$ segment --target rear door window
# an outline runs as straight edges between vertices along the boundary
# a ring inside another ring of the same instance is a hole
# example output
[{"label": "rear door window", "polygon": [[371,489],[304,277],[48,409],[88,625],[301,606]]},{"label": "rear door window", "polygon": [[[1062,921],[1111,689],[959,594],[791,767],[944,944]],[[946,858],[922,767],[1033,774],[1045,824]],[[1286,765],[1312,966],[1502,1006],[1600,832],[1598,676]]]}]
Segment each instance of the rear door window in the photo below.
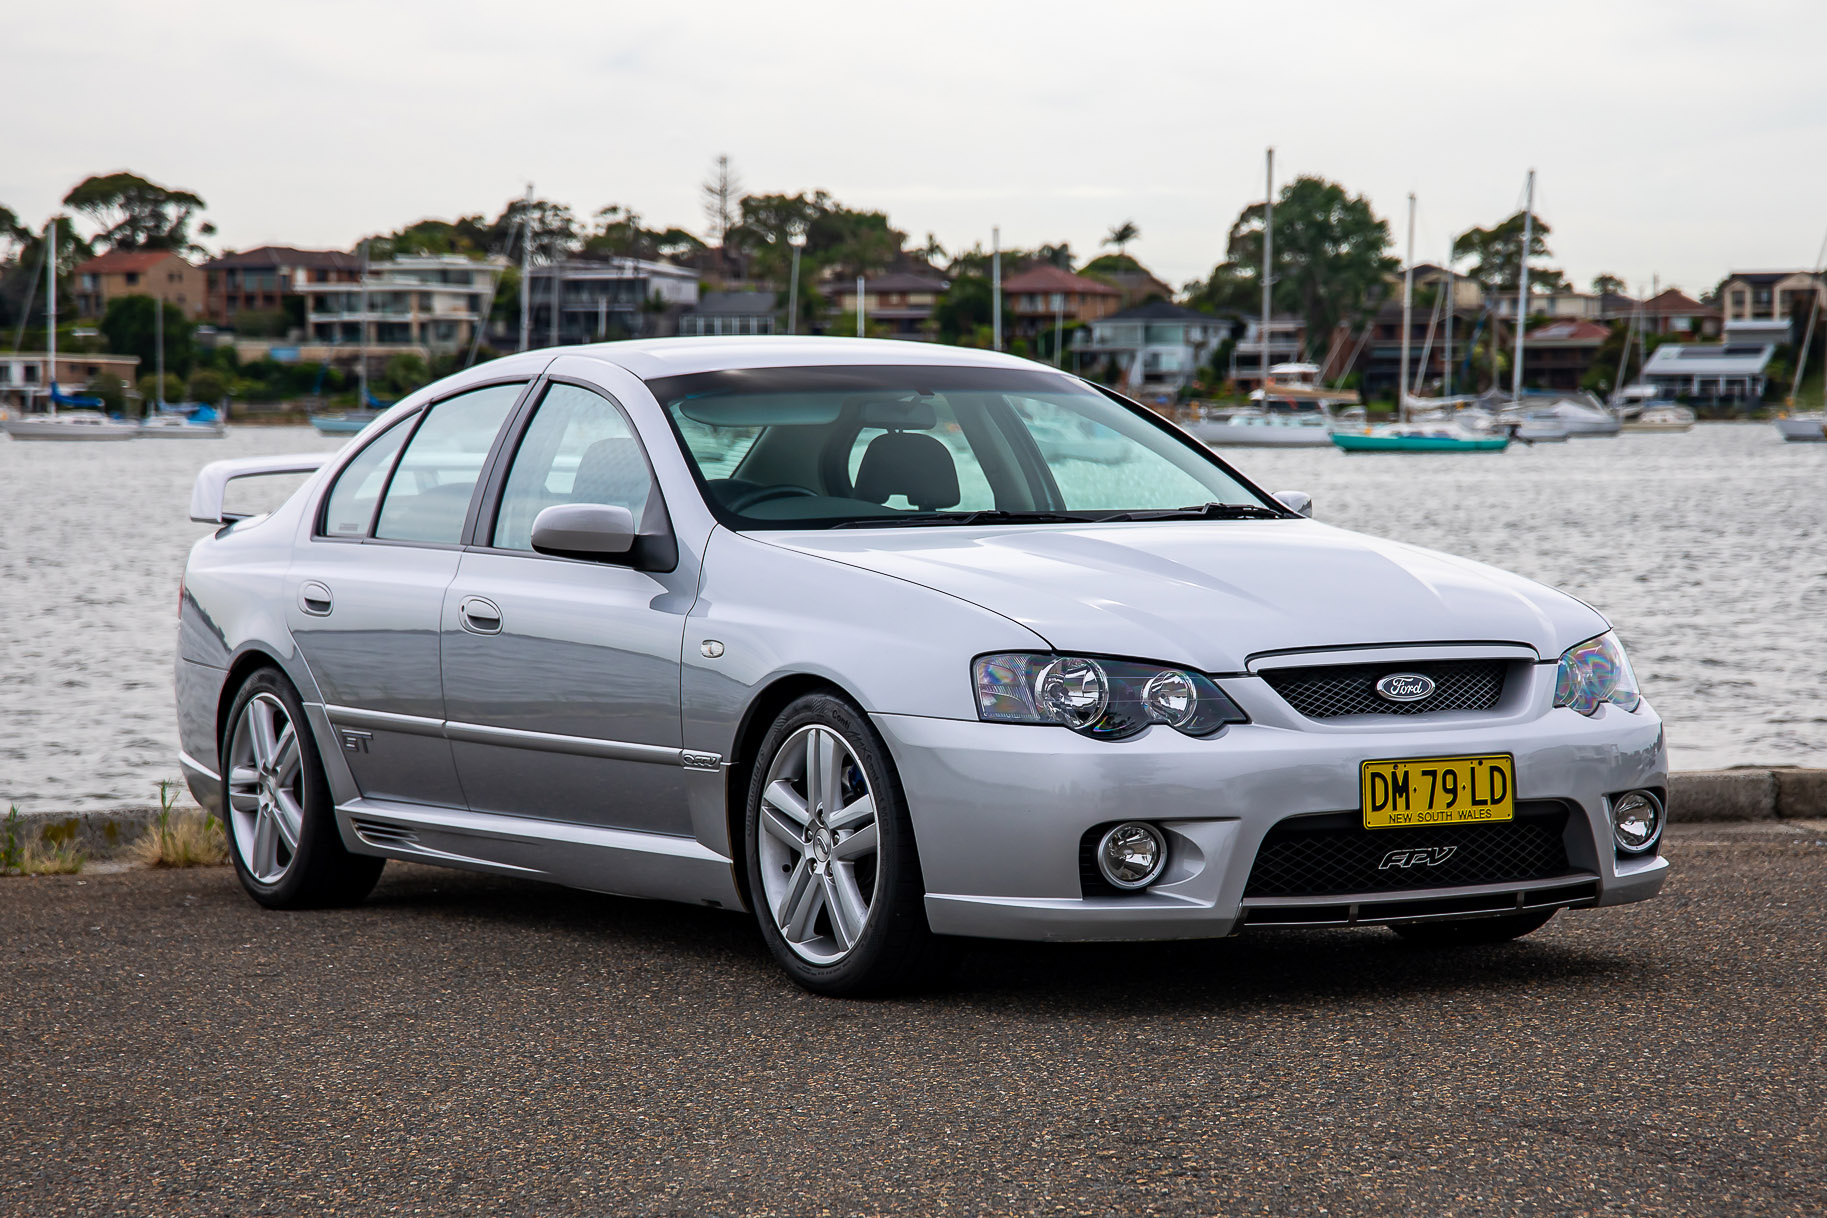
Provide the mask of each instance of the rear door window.
[{"label": "rear door window", "polygon": [[370,442],[341,472],[325,506],[321,535],[332,537],[361,538],[366,536],[373,521],[375,509],[395,458],[406,437],[413,430],[411,419],[396,424]]},{"label": "rear door window", "polygon": [[484,463],[502,425],[524,386],[517,383],[482,387],[434,404],[396,463],[373,535],[380,539],[442,544],[459,544],[471,500]]}]

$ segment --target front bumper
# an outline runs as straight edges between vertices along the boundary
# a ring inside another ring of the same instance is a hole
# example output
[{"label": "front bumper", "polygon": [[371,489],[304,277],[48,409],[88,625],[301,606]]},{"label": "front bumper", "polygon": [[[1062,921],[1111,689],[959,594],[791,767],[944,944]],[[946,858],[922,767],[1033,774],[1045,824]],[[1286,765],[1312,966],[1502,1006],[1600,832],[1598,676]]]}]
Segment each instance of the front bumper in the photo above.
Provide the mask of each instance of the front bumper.
[{"label": "front bumper", "polygon": [[[1661,857],[1619,858],[1613,846],[1606,796],[1637,788],[1667,789],[1667,765],[1660,720],[1646,702],[1635,714],[1608,706],[1595,717],[1537,707],[1509,715],[1373,721],[1346,727],[1257,720],[1200,740],[1158,727],[1125,742],[1092,741],[1063,729],[883,714],[872,716],[893,754],[912,815],[926,889],[927,920],[936,933],[1013,939],[1106,940],[1217,937],[1252,923],[1333,925],[1500,913],[1531,908],[1622,904],[1655,896],[1668,870]],[[1573,875],[1537,881],[1245,901],[1251,869],[1268,830],[1287,817],[1357,810],[1360,762],[1367,759],[1497,753],[1514,755],[1518,802],[1557,801],[1569,809],[1563,840]],[[1170,861],[1161,880],[1140,894],[1087,897],[1080,878],[1080,840],[1092,826],[1129,819],[1151,820],[1168,835]]]}]

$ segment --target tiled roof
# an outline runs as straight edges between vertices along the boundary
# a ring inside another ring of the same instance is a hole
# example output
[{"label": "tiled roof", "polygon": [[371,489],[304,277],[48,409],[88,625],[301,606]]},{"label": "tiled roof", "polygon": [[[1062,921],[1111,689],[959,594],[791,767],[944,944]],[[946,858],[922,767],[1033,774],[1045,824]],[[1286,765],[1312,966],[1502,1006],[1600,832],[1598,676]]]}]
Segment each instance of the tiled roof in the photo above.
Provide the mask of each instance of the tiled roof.
[{"label": "tiled roof", "polygon": [[1548,342],[1572,345],[1603,343],[1611,334],[1609,327],[1596,322],[1585,320],[1569,320],[1553,322],[1539,327],[1527,335],[1527,342],[1532,343]]},{"label": "tiled roof", "polygon": [[1697,301],[1676,289],[1670,288],[1644,302],[1643,307],[1645,312],[1653,315],[1700,316],[1718,316],[1720,311]]},{"label": "tiled roof", "polygon": [[86,261],[74,268],[73,274],[101,274],[145,271],[177,255],[171,250],[112,250]]},{"label": "tiled roof", "polygon": [[1106,321],[1158,321],[1175,320],[1219,324],[1220,318],[1162,300],[1156,299],[1124,309],[1109,315],[1101,320]]},{"label": "tiled roof", "polygon": [[1728,280],[1736,280],[1759,286],[1770,285],[1785,279],[1800,276],[1810,276],[1815,272],[1803,269],[1795,270],[1771,271],[1734,272],[1728,276]]},{"label": "tiled roof", "polygon": [[1002,281],[1002,290],[1006,293],[1067,292],[1089,295],[1120,296],[1120,290],[1102,282],[1064,270],[1050,264],[1040,264],[1006,277]]},{"label": "tiled roof", "polygon": [[227,254],[205,264],[205,269],[252,267],[264,268],[293,267],[359,270],[361,261],[357,256],[343,251],[327,250],[305,250],[292,247],[262,246],[250,250]]}]

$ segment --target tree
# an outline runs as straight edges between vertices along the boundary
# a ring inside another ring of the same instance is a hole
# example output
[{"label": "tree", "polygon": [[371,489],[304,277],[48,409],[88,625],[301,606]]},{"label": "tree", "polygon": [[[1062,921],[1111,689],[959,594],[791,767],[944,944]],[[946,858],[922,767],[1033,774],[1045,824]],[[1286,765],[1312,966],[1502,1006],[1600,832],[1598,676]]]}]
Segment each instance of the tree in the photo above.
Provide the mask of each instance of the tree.
[{"label": "tree", "polygon": [[1101,244],[1114,246],[1119,254],[1126,253],[1126,245],[1140,236],[1140,230],[1132,220],[1126,220],[1108,230],[1108,234]]},{"label": "tree", "polygon": [[810,194],[746,196],[740,202],[741,221],[729,231],[729,243],[751,261],[754,275],[785,286],[790,273],[793,239],[802,239],[800,293],[805,297],[807,284],[828,272],[851,276],[888,268],[900,258],[907,234],[890,227],[884,213],[856,211],[845,207],[821,190]]},{"label": "tree", "polygon": [[190,400],[212,405],[219,403],[226,394],[226,382],[219,372],[206,368],[201,368],[192,372],[187,382],[187,395]]},{"label": "tree", "polygon": [[[109,302],[99,327],[108,340],[108,349],[117,353],[139,356],[141,369],[151,372],[157,368],[157,328],[155,324],[155,311],[159,303],[147,295],[133,295],[115,298]],[[194,361],[192,338],[194,326],[177,306],[166,302],[163,306],[164,363],[167,370],[181,376],[189,371]]]},{"label": "tree", "polygon": [[429,383],[430,373],[424,360],[415,353],[398,353],[389,358],[378,382],[384,392],[390,392],[398,396],[404,396]]},{"label": "tree", "polygon": [[0,204],[0,251],[12,246],[22,247],[29,242],[32,236],[31,231],[22,225],[16,212]]},{"label": "tree", "polygon": [[[1474,263],[1467,275],[1479,282],[1487,293],[1515,292],[1519,285],[1524,214],[1520,211],[1491,229],[1471,228],[1454,240],[1453,258],[1472,258]],[[1533,259],[1552,256],[1546,240],[1552,229],[1537,215],[1532,221],[1530,279],[1532,284],[1551,291],[1565,288],[1565,277],[1558,269],[1533,266]]]},{"label": "tree", "polygon": [[163,392],[160,391],[159,379],[155,372],[149,372],[138,379],[137,388],[149,414],[161,399],[168,403],[179,401],[183,394],[183,379],[168,370],[164,378]]},{"label": "tree", "polygon": [[943,246],[937,239],[934,233],[929,231],[926,235],[925,243],[916,251],[922,260],[933,266],[939,265],[947,256],[947,252]]},{"label": "tree", "polygon": [[1591,282],[1591,289],[1594,294],[1602,296],[1609,294],[1621,295],[1625,293],[1627,285],[1621,278],[1608,273],[1600,273]]},{"label": "tree", "polygon": [[524,239],[530,239],[531,259],[537,266],[553,263],[575,253],[582,242],[576,219],[568,206],[546,200],[535,199],[530,204],[522,197],[509,202],[487,231],[486,252],[518,261]]},{"label": "tree", "polygon": [[739,201],[742,195],[742,184],[727,155],[718,155],[710,175],[700,187],[701,201],[707,224],[706,232],[715,242],[720,251],[727,241],[729,231],[737,222],[739,214]]},{"label": "tree", "polygon": [[101,372],[92,377],[87,384],[85,393],[101,399],[103,409],[111,414],[121,414],[125,406],[125,384],[118,376],[107,372]]},{"label": "tree", "polygon": [[[1283,186],[1274,208],[1273,308],[1299,313],[1306,321],[1309,349],[1323,350],[1338,323],[1362,318],[1399,264],[1387,252],[1391,239],[1387,222],[1375,215],[1366,197],[1349,195],[1341,185],[1315,176],[1302,176]],[[1253,313],[1260,308],[1260,272],[1263,248],[1264,203],[1247,206],[1230,230],[1227,263],[1215,269],[1207,294],[1234,293],[1243,287],[1253,288],[1254,303],[1239,305]]]},{"label": "tree", "polygon": [[597,218],[602,222],[598,231],[584,240],[583,251],[586,255],[651,259],[664,257],[682,261],[692,261],[709,249],[704,242],[684,229],[650,230],[641,226],[639,214],[620,205],[611,204],[598,211]]},{"label": "tree", "polygon": [[956,275],[950,286],[935,305],[932,317],[939,341],[952,344],[988,346],[987,333],[992,329],[993,297],[990,280],[984,274],[966,273]]},{"label": "tree", "polygon": [[431,255],[460,254],[478,256],[489,252],[491,228],[482,215],[460,217],[454,221],[429,218],[418,221],[390,234],[374,236],[365,239],[370,260],[385,260],[404,254],[422,254]]},{"label": "tree", "polygon": [[[204,252],[191,238],[189,229],[196,214],[206,206],[202,198],[191,192],[171,189],[125,171],[106,175],[91,176],[72,189],[62,202],[103,228],[95,240],[112,249],[165,249],[180,253]],[[199,230],[202,236],[214,235],[214,226],[206,223]]]}]

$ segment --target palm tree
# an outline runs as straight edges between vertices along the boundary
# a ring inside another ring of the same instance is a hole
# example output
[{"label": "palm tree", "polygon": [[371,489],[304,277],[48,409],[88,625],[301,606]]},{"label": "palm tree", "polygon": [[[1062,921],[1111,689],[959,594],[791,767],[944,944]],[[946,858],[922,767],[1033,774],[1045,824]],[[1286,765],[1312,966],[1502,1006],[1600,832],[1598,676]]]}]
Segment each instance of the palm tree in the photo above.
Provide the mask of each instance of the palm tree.
[{"label": "palm tree", "polygon": [[1132,220],[1126,220],[1111,228],[1102,244],[1115,246],[1119,255],[1124,254],[1128,243],[1138,238],[1140,234],[1139,229]]},{"label": "palm tree", "polygon": [[925,244],[916,252],[928,263],[936,266],[947,257],[947,252],[932,232],[927,232]]}]

